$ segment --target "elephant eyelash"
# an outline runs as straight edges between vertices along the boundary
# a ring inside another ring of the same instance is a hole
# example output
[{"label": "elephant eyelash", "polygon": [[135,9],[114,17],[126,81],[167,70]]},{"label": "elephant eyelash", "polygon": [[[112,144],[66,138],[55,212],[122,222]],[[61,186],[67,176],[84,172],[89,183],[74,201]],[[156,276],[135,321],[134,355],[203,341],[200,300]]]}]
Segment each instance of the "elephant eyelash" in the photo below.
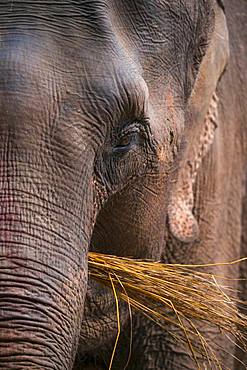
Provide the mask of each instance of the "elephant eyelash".
[{"label": "elephant eyelash", "polygon": [[146,142],[150,143],[151,139],[150,128],[150,123],[147,117],[142,116],[141,118],[135,120],[130,123],[129,122],[124,124],[114,136],[114,141],[116,145],[114,147],[113,152],[120,152],[124,153],[127,147],[131,148],[131,140],[133,140],[133,145],[135,141],[137,145],[142,145]]},{"label": "elephant eyelash", "polygon": [[124,123],[118,130],[115,135],[117,139],[123,138],[124,137],[135,133],[139,133],[143,135],[144,136],[149,136],[150,132],[150,122],[149,118],[145,116],[142,116],[137,119],[133,120],[134,121]]},{"label": "elephant eyelash", "polygon": [[129,122],[125,123],[122,127],[121,129],[123,132],[128,129],[133,127],[134,128],[147,128],[145,127],[150,126],[150,122],[149,118],[143,115],[138,118]]}]

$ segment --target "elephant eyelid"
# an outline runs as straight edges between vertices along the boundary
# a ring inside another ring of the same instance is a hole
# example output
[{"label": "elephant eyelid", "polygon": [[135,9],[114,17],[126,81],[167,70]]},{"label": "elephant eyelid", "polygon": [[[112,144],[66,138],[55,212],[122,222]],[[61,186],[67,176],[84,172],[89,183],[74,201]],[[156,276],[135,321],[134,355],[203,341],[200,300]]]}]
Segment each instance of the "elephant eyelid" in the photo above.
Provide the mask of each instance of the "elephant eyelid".
[{"label": "elephant eyelid", "polygon": [[141,119],[133,121],[122,126],[121,131],[117,136],[116,144],[113,148],[113,153],[119,154],[123,154],[128,152],[135,147],[139,146],[140,145],[144,142],[148,135],[149,129],[149,120],[146,118],[141,118]]},{"label": "elephant eyelid", "polygon": [[120,128],[120,129],[123,134],[126,132],[130,131],[134,131],[135,129],[144,130],[148,127],[150,126],[150,121],[148,117],[143,115],[138,118],[134,120],[127,122],[124,123]]}]

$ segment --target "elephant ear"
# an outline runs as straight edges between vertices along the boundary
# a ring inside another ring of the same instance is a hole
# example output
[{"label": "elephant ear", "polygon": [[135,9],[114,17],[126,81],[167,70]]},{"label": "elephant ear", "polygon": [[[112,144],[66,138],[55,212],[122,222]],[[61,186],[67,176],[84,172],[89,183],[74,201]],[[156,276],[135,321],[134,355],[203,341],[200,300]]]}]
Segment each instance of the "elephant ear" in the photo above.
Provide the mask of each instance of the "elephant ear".
[{"label": "elephant ear", "polygon": [[193,214],[194,201],[193,188],[199,168],[204,157],[207,153],[214,140],[215,131],[218,124],[218,109],[217,111],[218,99],[216,93],[217,84],[226,66],[229,56],[229,50],[228,33],[225,16],[222,9],[217,5],[215,19],[215,26],[207,52],[201,64],[196,83],[188,104],[188,116],[191,122],[187,122],[185,130],[185,135],[188,140],[188,144],[185,150],[178,175],[177,181],[174,187],[171,191],[171,198],[168,207],[168,222],[170,231],[175,238],[185,243],[193,242],[199,237],[199,229],[197,221]]}]

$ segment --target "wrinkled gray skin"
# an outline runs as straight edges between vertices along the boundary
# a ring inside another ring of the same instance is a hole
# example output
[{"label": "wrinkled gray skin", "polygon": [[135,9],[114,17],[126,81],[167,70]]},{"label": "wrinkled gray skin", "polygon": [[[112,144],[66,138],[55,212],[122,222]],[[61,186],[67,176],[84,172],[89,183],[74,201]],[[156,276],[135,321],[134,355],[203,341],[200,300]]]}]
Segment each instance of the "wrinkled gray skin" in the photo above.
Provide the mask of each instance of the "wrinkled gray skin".
[{"label": "wrinkled gray skin", "polygon": [[[116,334],[116,311],[112,293],[88,280],[87,254],[89,250],[142,258],[162,259],[166,262],[207,263],[234,259],[246,254],[247,237],[241,224],[246,221],[243,203],[246,168],[246,123],[247,111],[246,71],[247,9],[246,0],[226,0],[226,11],[230,42],[230,59],[226,71],[218,84],[225,62],[210,70],[205,60],[208,50],[221,50],[211,41],[218,15],[223,13],[218,2],[211,0],[119,0],[9,1],[1,0],[0,6],[0,242],[0,369],[29,370],[107,369]],[[168,205],[192,144],[197,142],[205,107],[216,86],[219,99],[219,121],[214,143],[199,169],[194,189],[194,214],[199,224],[200,234],[193,242],[185,243],[178,240],[170,233],[167,218]],[[154,369],[196,369],[186,350],[172,340],[167,333],[139,315],[134,313],[132,355],[127,369],[149,370]],[[212,345],[218,343],[225,348],[217,353],[226,368],[241,369],[243,365],[233,361],[234,345],[204,323],[201,329]],[[124,369],[129,353],[130,329],[127,308],[122,305],[122,334],[112,369]],[[217,273],[234,277],[246,276],[246,265],[241,270],[236,266],[215,269]]]}]

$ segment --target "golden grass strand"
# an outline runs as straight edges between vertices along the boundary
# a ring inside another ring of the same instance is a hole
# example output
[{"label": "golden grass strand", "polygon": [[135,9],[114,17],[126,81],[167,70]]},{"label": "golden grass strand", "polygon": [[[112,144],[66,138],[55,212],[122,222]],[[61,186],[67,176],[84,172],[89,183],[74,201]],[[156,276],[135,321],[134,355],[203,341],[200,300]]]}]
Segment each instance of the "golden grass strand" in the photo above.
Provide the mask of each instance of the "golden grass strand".
[{"label": "golden grass strand", "polygon": [[186,329],[182,321],[178,312],[174,306],[172,302],[170,302],[170,303],[175,314],[178,319],[179,324],[183,331],[187,342],[188,344],[189,350],[191,353],[192,357],[194,360],[199,370],[201,370],[200,366],[197,360],[197,358],[195,354],[193,346],[189,337]]},{"label": "golden grass strand", "polygon": [[[89,272],[91,277],[100,283],[112,288],[116,302],[118,297],[127,302],[130,311],[130,306],[138,310],[162,327],[175,339],[188,346],[190,354],[200,370],[199,357],[207,360],[208,364],[213,363],[218,370],[222,369],[215,352],[196,326],[196,322],[206,322],[213,326],[218,327],[223,334],[230,334],[238,340],[244,350],[247,351],[247,316],[237,310],[237,305],[241,304],[246,308],[246,304],[235,297],[237,292],[230,288],[219,284],[216,279],[220,276],[196,270],[201,267],[222,266],[227,266],[247,261],[247,257],[234,261],[212,264],[198,265],[164,264],[156,262],[136,260],[94,253],[89,253]],[[111,367],[120,333],[120,319],[118,303],[117,308],[118,332],[111,360]],[[173,329],[178,329],[175,333],[169,330],[170,324]],[[130,350],[127,365],[129,362],[131,350]],[[131,329],[131,344],[132,342],[132,327]],[[224,281],[229,280],[224,277]]]},{"label": "golden grass strand", "polygon": [[109,278],[111,283],[114,295],[116,304],[117,322],[117,334],[113,349],[109,366],[109,370],[111,370],[117,346],[119,338],[121,331],[120,314],[119,310],[119,306],[118,299],[115,287],[113,280],[111,276],[111,274],[109,274]]},{"label": "golden grass strand", "polygon": [[185,265],[179,264],[173,264],[173,266],[186,267],[192,268],[205,267],[216,267],[233,265],[241,263],[245,261],[247,261],[247,257],[243,257],[243,258],[227,262],[210,263],[208,264],[189,264]]},{"label": "golden grass strand", "polygon": [[124,368],[124,370],[128,367],[130,361],[132,349],[133,335],[133,329],[132,314],[130,301],[127,293],[124,286],[123,285],[117,276],[116,277],[127,298],[128,310],[129,310],[130,326],[130,337],[129,348],[129,352],[126,364]]}]

